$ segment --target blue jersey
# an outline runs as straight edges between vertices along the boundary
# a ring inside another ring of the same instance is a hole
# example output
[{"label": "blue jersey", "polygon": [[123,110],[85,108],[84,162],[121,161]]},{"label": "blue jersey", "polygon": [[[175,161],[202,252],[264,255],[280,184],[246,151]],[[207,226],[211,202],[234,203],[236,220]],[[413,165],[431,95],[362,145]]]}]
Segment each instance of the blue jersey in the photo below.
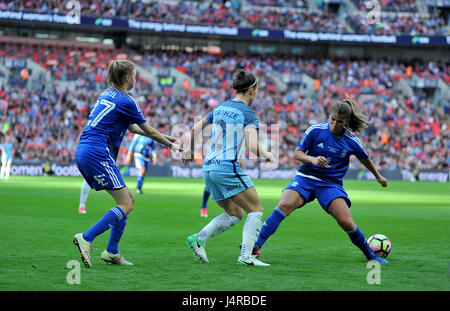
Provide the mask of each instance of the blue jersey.
[{"label": "blue jersey", "polygon": [[119,150],[124,134],[131,124],[142,124],[146,122],[142,115],[141,109],[131,96],[115,89],[109,89],[101,94],[93,108],[89,117],[88,122],[82,133],[79,144],[76,151],[81,154],[87,154],[103,156],[105,151],[110,146],[115,146]]},{"label": "blue jersey", "polygon": [[93,108],[89,117],[88,122],[82,133],[79,143],[76,150],[75,158],[78,169],[91,188],[96,190],[111,189],[120,189],[126,186],[122,176],[115,163],[120,146],[125,132],[131,124],[142,124],[146,122],[142,115],[141,109],[131,96],[114,89],[109,89],[101,94]]},{"label": "blue jersey", "polygon": [[299,174],[314,179],[319,179],[325,181],[330,181],[342,185],[344,176],[348,169],[349,165],[349,159],[351,155],[355,155],[359,159],[367,159],[369,156],[365,151],[361,144],[360,139],[346,129],[341,137],[337,137],[332,134],[330,130],[329,123],[319,123],[308,128],[300,140],[297,145],[302,151],[313,157],[324,156],[328,162],[328,167],[324,168],[308,163],[303,163],[298,170]]},{"label": "blue jersey", "polygon": [[224,171],[232,171],[236,172],[239,168],[239,164],[238,160],[241,155],[243,148],[245,136],[245,130],[249,128],[259,128],[258,118],[254,111],[247,106],[244,102],[237,100],[229,100],[218,106],[209,113],[205,118],[208,122],[213,124],[209,150],[205,158],[203,165],[203,171],[219,170]]},{"label": "blue jersey", "polygon": [[155,143],[153,139],[149,137],[141,135],[135,135],[133,139],[129,148],[129,152],[133,152],[134,151],[135,158],[139,157],[146,161],[150,161],[150,147],[154,152],[155,148]]},{"label": "blue jersey", "polygon": [[122,142],[124,133],[120,130],[121,131],[113,132],[111,133],[108,139],[107,146],[110,153],[114,160],[116,160],[119,152],[120,146]]}]

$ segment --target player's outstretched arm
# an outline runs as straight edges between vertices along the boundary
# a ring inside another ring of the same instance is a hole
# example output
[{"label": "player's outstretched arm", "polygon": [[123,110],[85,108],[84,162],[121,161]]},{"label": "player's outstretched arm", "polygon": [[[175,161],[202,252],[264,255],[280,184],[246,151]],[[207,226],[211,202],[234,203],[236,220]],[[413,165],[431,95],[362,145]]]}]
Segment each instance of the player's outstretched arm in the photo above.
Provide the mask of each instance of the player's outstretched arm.
[{"label": "player's outstretched arm", "polygon": [[[149,137],[137,124],[131,124],[128,129],[131,132],[135,134],[136,134]],[[177,139],[176,137],[164,134],[165,133],[161,133],[161,135],[171,142],[175,142]]]},{"label": "player's outstretched arm", "polygon": [[382,187],[386,187],[387,185],[387,179],[380,174],[374,164],[370,158],[366,158],[368,159],[357,159],[371,172],[372,172],[376,179],[381,185]]},{"label": "player's outstretched arm", "polygon": [[273,154],[269,152],[259,144],[258,139],[258,135],[256,129],[257,128],[249,128],[245,130],[245,138],[246,146],[250,152],[251,152],[257,155],[257,156],[269,161],[270,162],[274,162],[275,160]]},{"label": "player's outstretched arm", "polygon": [[157,142],[167,146],[171,148],[173,147],[176,151],[178,151],[182,152],[182,147],[179,145],[169,140],[161,133],[156,129],[151,126],[147,123],[142,123],[144,124],[137,125],[145,132],[145,136],[151,137],[153,139]]},{"label": "player's outstretched arm", "polygon": [[131,132],[135,134],[136,134],[144,136],[149,136],[136,124],[131,124],[128,129]]},{"label": "player's outstretched arm", "polygon": [[187,155],[183,161],[184,164],[187,164],[193,160],[194,160],[195,145],[195,141],[197,138],[202,132],[204,127],[208,124],[210,124],[206,118],[203,118],[193,126],[190,133],[190,142],[189,147],[190,147],[189,151]]}]

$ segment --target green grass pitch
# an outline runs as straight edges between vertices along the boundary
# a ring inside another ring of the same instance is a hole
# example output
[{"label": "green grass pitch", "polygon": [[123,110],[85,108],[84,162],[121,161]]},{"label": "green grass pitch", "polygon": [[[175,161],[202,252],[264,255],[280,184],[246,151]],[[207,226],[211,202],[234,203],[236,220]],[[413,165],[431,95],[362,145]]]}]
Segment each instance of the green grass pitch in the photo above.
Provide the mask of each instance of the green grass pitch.
[{"label": "green grass pitch", "polygon": [[[390,264],[380,266],[380,284],[369,284],[366,277],[370,271],[362,254],[350,241],[334,220],[322,210],[316,201],[291,214],[264,246],[261,259],[271,264],[271,267],[245,267],[236,265],[244,220],[231,229],[208,241],[207,250],[210,264],[197,263],[185,242],[187,236],[197,232],[222,210],[210,199],[208,206],[209,218],[200,218],[203,183],[201,179],[146,178],[143,195],[136,195],[135,209],[128,219],[127,227],[119,248],[135,266],[131,267],[107,265],[99,258],[108,241],[109,231],[94,240],[92,255],[93,269],[80,268],[80,284],[69,284],[66,277],[71,270],[65,267],[70,260],[80,261],[76,248],[72,243],[73,234],[87,230],[114,205],[113,199],[104,191],[91,191],[87,203],[87,214],[77,214],[82,177],[32,177],[12,176],[8,182],[0,182],[0,246],[0,291],[86,291],[108,290],[127,291],[330,291],[446,291],[450,290],[450,184],[390,181],[387,188],[383,188],[374,181],[345,181],[344,185],[353,203],[351,210],[354,219],[367,238],[374,233],[383,233],[391,240],[393,249],[388,258]],[[282,189],[288,184],[289,180],[254,180],[265,210],[264,218],[268,217],[277,203]],[[133,193],[136,182],[134,178],[125,178]]]}]

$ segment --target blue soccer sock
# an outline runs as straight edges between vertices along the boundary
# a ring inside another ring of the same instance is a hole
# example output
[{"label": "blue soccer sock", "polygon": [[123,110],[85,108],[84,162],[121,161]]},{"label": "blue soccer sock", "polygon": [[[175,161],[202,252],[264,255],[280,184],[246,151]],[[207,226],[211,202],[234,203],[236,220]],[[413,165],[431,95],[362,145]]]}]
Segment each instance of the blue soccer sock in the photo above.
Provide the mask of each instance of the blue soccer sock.
[{"label": "blue soccer sock", "polygon": [[370,248],[363,233],[361,231],[357,225],[355,225],[354,229],[346,233],[349,235],[349,236],[353,244],[357,246],[364,254],[367,259],[369,260],[375,257],[375,255]]},{"label": "blue soccer sock", "polygon": [[144,181],[145,176],[143,175],[138,175],[137,178],[137,189],[141,189]]},{"label": "blue soccer sock", "polygon": [[203,193],[202,208],[203,210],[203,208],[207,208],[207,203],[210,196],[210,192],[205,188]]},{"label": "blue soccer sock", "polygon": [[281,222],[282,221],[287,217],[286,213],[277,207],[276,207],[270,216],[267,218],[262,226],[260,233],[256,242],[256,246],[260,248],[262,248],[263,245],[270,236],[275,233]]},{"label": "blue soccer sock", "polygon": [[91,243],[97,236],[101,234],[107,230],[111,227],[117,225],[125,216],[125,215],[121,208],[116,206],[108,211],[98,222],[84,233],[83,237],[86,241]]},{"label": "blue soccer sock", "polygon": [[113,254],[117,254],[119,252],[118,248],[118,244],[123,234],[126,225],[127,217],[128,216],[124,216],[124,218],[116,225],[112,226],[111,230],[108,244],[106,249],[109,253]]}]

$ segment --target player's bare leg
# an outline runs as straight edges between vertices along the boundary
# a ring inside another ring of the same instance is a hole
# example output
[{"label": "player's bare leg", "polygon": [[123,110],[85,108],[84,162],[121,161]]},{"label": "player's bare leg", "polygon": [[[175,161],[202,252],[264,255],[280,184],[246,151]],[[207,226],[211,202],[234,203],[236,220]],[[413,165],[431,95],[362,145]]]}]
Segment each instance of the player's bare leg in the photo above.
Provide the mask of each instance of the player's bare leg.
[{"label": "player's bare leg", "polygon": [[330,203],[328,207],[328,211],[336,220],[340,226],[349,236],[353,244],[359,248],[362,251],[366,258],[366,260],[375,260],[381,263],[388,263],[387,260],[374,254],[367,243],[366,239],[364,235],[359,228],[355,223],[352,218],[349,208],[346,201],[342,198],[336,198]]}]

